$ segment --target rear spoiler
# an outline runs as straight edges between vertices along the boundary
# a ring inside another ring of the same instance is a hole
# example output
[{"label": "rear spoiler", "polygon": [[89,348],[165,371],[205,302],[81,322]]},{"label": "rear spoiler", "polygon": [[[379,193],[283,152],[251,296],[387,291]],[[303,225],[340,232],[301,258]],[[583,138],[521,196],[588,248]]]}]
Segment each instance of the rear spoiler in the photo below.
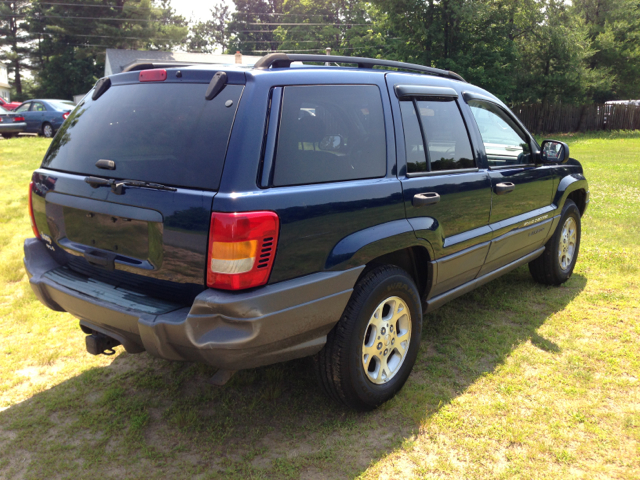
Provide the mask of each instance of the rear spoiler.
[{"label": "rear spoiler", "polygon": [[137,71],[153,69],[170,68],[175,68],[192,66],[199,65],[212,65],[211,63],[203,62],[173,62],[169,61],[159,62],[153,62],[143,61],[141,62],[136,62],[126,66],[122,71],[122,73],[133,71]]}]

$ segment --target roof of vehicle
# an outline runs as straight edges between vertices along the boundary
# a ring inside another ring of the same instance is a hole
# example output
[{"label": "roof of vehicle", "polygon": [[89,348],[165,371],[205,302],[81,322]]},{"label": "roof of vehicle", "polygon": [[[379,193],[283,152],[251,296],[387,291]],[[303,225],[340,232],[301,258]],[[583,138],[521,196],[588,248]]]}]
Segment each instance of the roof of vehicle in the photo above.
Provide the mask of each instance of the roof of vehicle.
[{"label": "roof of vehicle", "polygon": [[[494,102],[504,105],[497,97],[483,89],[468,83],[459,75],[454,72],[415,64],[379,59],[325,55],[312,55],[275,53],[264,56],[254,66],[233,64],[229,65],[215,64],[186,64],[182,65],[166,64],[160,62],[140,64],[132,67],[130,71],[110,76],[115,84],[131,82],[138,70],[157,69],[165,69],[169,71],[213,72],[222,70],[228,73],[235,73],[229,78],[228,83],[244,83],[250,77],[273,83],[287,84],[300,76],[308,76],[311,71],[314,76],[313,83],[333,83],[343,81],[353,82],[364,81],[365,77],[372,79],[371,75],[402,74],[407,76],[407,82],[411,83],[411,78],[420,78],[419,84],[453,87],[459,94],[474,93]],[[348,66],[339,66],[344,63]],[[302,63],[311,62],[316,64]]]},{"label": "roof of vehicle", "polygon": [[23,102],[21,103],[26,103],[35,101],[48,102],[65,102],[74,103],[70,100],[62,99],[28,99],[30,100],[26,100]]}]

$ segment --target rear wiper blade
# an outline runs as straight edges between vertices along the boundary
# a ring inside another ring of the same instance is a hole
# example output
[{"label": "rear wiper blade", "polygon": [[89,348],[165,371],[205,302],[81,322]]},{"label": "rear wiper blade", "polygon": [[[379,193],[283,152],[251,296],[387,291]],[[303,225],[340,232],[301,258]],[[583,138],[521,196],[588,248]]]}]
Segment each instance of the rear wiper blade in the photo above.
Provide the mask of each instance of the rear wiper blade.
[{"label": "rear wiper blade", "polygon": [[157,183],[134,180],[120,180],[114,182],[111,186],[112,191],[117,194],[121,194],[124,186],[128,186],[153,189],[160,190],[173,191],[177,191],[177,188],[164,185]]},{"label": "rear wiper blade", "polygon": [[91,176],[85,177],[85,182],[90,184],[92,187],[97,188],[101,186],[110,186],[113,193],[119,195],[123,194],[124,186],[131,187],[146,188],[160,190],[173,191],[177,191],[177,188],[163,185],[158,183],[148,182],[136,180],[125,180],[107,179]]}]

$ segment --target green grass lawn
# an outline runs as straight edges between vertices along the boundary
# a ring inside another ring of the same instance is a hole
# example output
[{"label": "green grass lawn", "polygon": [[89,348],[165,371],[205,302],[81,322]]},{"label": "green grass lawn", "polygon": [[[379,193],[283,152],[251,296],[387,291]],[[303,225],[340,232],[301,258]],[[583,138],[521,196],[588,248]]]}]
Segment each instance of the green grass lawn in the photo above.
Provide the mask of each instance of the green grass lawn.
[{"label": "green grass lawn", "polygon": [[583,222],[583,238],[577,267],[571,280],[558,289],[537,285],[525,266],[450,303],[426,317],[422,346],[413,374],[398,396],[373,413],[358,414],[337,406],[323,396],[306,359],[238,373],[225,388],[215,388],[205,382],[216,370],[206,366],[162,361],[146,355],[128,355],[119,346],[114,357],[93,357],[85,352],[84,337],[75,318],[48,310],[34,298],[22,266],[22,242],[32,234],[27,213],[27,186],[32,170],[38,166],[50,141],[36,137],[0,141],[0,478],[453,478],[585,478],[640,478],[640,131],[560,137],[570,144],[572,156],[583,162],[591,191],[591,203]]}]

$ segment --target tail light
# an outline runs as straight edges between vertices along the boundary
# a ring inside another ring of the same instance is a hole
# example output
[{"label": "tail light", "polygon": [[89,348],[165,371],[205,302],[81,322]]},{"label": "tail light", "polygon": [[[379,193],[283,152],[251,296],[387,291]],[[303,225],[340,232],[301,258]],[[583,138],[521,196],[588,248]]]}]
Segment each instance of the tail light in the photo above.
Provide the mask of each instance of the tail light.
[{"label": "tail light", "polygon": [[207,277],[207,287],[229,290],[239,290],[264,285],[268,280],[273,264],[278,239],[279,225],[279,219],[276,213],[265,211],[228,213],[213,213],[211,217],[208,252]]},{"label": "tail light", "polygon": [[68,117],[69,117],[70,113],[71,112],[64,112],[62,116],[65,121]]},{"label": "tail light", "polygon": [[32,200],[32,194],[34,186],[34,182],[29,182],[28,201],[28,207],[31,224],[33,232],[36,238],[41,239],[41,237],[37,228],[33,211]]},{"label": "tail light", "polygon": [[23,122],[25,121],[25,117],[23,116],[18,116],[13,118],[14,122]]}]

